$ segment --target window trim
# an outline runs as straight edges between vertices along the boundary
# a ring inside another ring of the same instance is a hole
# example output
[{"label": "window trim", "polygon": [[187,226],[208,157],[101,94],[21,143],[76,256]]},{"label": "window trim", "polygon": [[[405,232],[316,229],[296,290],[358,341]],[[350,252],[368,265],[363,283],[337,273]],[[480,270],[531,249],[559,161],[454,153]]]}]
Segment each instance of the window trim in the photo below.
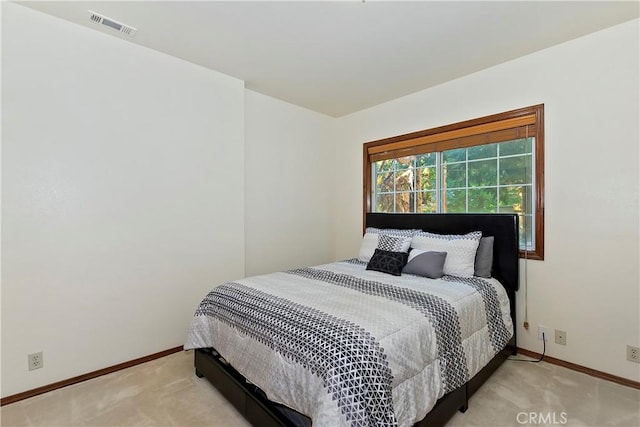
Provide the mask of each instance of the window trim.
[{"label": "window trim", "polygon": [[520,138],[527,136],[536,138],[534,154],[535,174],[535,195],[536,208],[533,214],[535,218],[535,250],[531,251],[520,250],[520,257],[539,260],[544,260],[544,104],[536,105],[470,120],[374,141],[363,143],[363,225],[367,212],[371,212],[372,204],[372,164],[380,160],[428,152],[440,152],[446,150],[486,144]]}]

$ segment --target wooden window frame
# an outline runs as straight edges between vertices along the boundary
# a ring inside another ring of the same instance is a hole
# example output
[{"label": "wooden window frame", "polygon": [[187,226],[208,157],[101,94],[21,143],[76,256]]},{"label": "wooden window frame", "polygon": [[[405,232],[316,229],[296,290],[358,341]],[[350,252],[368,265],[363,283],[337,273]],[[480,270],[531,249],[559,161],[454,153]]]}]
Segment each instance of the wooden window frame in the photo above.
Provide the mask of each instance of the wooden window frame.
[{"label": "wooden window frame", "polygon": [[544,104],[536,105],[448,125],[369,142],[363,144],[363,224],[367,212],[372,212],[372,165],[376,161],[430,152],[438,152],[458,148],[463,148],[527,137],[535,137],[534,163],[535,167],[535,194],[536,208],[533,214],[535,221],[535,250],[520,250],[520,257],[539,260],[544,260]]}]

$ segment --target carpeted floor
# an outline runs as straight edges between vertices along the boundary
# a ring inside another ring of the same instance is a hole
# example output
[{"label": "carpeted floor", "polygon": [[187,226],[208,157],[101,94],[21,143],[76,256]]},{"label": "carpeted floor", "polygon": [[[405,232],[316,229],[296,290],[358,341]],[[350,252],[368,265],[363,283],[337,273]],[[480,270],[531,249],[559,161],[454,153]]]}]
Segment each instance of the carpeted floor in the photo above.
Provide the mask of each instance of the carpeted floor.
[{"label": "carpeted floor", "polygon": [[[1,426],[183,426],[187,427],[204,426],[238,427],[249,425],[218,393],[205,379],[198,379],[193,372],[193,352],[181,352],[147,363],[2,407],[0,411]],[[537,425],[600,426],[611,425],[636,427],[640,425],[640,391],[542,362],[537,364],[507,361],[472,398],[467,413],[458,413],[447,426],[504,426]]]}]

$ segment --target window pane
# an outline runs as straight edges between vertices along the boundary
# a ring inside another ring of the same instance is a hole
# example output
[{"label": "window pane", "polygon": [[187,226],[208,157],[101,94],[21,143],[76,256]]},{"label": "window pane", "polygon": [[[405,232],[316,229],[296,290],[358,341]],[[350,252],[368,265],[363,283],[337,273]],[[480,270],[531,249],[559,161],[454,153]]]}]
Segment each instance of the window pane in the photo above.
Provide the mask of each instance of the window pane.
[{"label": "window pane", "polygon": [[436,200],[437,196],[435,191],[426,191],[424,192],[420,192],[416,193],[417,202],[416,200],[417,207],[417,211],[423,213],[436,213]]},{"label": "window pane", "polygon": [[444,193],[445,198],[444,203],[444,207],[443,211],[449,213],[466,213],[466,190],[449,190]]},{"label": "window pane", "polygon": [[417,169],[416,176],[416,185],[417,189],[422,190],[436,190],[436,181],[437,173],[435,167],[428,167],[426,168],[421,168]]},{"label": "window pane", "polygon": [[429,166],[435,166],[436,164],[436,153],[432,152],[433,153],[429,153],[418,155],[416,157],[416,166],[418,167]]},{"label": "window pane", "polygon": [[533,167],[531,163],[532,157],[531,155],[521,156],[505,158],[500,159],[500,185],[523,184],[527,184],[531,183],[532,169]]},{"label": "window pane", "polygon": [[377,212],[386,212],[384,213],[394,212],[394,194],[383,194],[381,195],[377,195],[376,199],[375,210]]},{"label": "window pane", "polygon": [[468,212],[481,213],[495,213],[497,210],[497,188],[469,188],[469,205]]},{"label": "window pane", "polygon": [[485,186],[493,186],[497,185],[497,159],[490,160],[486,160],[473,162],[468,162],[468,168],[469,180],[468,187]]},{"label": "window pane", "polygon": [[385,192],[394,192],[394,173],[392,172],[390,173],[382,173],[376,175],[376,193]]},{"label": "window pane", "polygon": [[408,213],[413,212],[413,193],[409,192],[405,192],[403,193],[396,193],[396,200],[395,211],[401,213]]},{"label": "window pane", "polygon": [[409,156],[407,157],[397,158],[395,164],[396,170],[405,170],[413,166],[415,158],[414,156]]},{"label": "window pane", "polygon": [[466,163],[460,163],[456,164],[443,165],[443,174],[446,185],[446,188],[455,188],[466,187]]},{"label": "window pane", "polygon": [[400,171],[396,171],[395,186],[396,184],[395,191],[409,191],[413,189],[413,168],[402,172]]},{"label": "window pane", "polygon": [[519,244],[521,249],[525,248],[529,250],[535,250],[535,244],[533,238],[534,229],[532,215],[519,215]]},{"label": "window pane", "polygon": [[528,138],[526,139],[520,139],[512,141],[500,143],[499,152],[500,150],[500,156],[514,155],[517,154],[532,153],[532,142],[533,138]]},{"label": "window pane", "polygon": [[531,199],[532,193],[529,186],[511,186],[507,187],[501,187],[499,193],[500,200],[499,207],[499,213],[524,213],[524,205],[525,197],[527,197],[527,213],[530,214],[533,208],[532,197]]},{"label": "window pane", "polygon": [[482,159],[492,157],[497,157],[497,144],[489,144],[487,145],[482,145],[470,147],[468,149],[468,160]]},{"label": "window pane", "polygon": [[466,148],[462,148],[458,149],[450,150],[443,152],[443,162],[446,163],[462,161],[466,161]]},{"label": "window pane", "polygon": [[376,172],[389,171],[393,170],[394,165],[394,161],[393,159],[390,159],[381,161],[375,163],[376,171]]}]

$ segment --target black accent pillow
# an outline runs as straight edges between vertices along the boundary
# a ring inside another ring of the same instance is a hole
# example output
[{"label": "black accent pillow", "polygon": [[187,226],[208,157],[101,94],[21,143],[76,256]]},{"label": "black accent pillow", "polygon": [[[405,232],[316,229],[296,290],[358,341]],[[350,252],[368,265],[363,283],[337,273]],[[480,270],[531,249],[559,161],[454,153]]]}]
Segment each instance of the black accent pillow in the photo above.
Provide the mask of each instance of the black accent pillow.
[{"label": "black accent pillow", "polygon": [[374,253],[367,265],[366,269],[390,274],[396,276],[400,276],[402,272],[402,268],[406,265],[408,257],[408,252],[397,252],[375,249]]}]

